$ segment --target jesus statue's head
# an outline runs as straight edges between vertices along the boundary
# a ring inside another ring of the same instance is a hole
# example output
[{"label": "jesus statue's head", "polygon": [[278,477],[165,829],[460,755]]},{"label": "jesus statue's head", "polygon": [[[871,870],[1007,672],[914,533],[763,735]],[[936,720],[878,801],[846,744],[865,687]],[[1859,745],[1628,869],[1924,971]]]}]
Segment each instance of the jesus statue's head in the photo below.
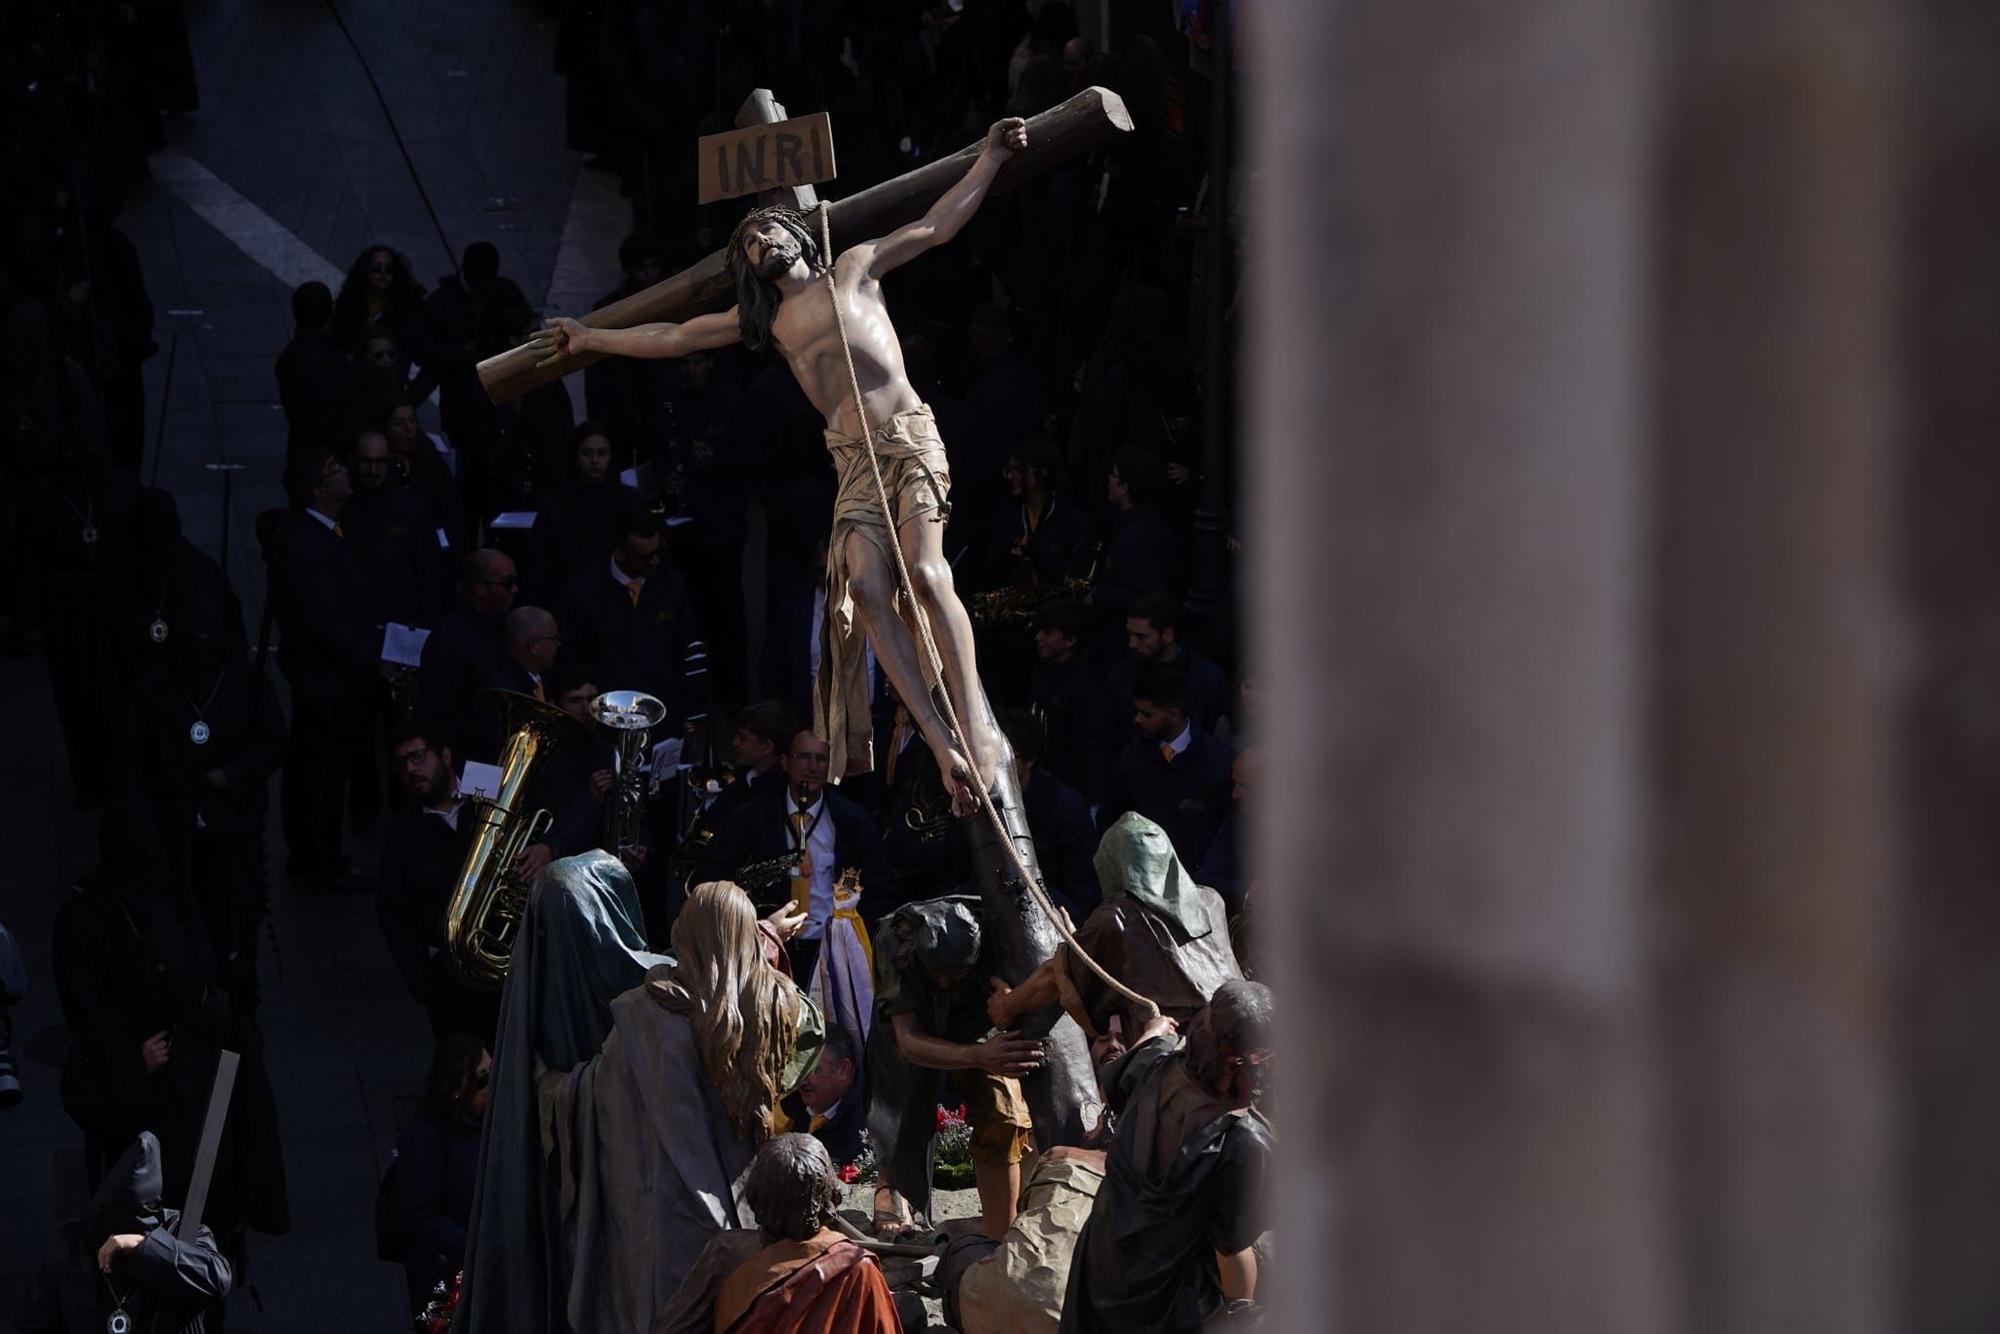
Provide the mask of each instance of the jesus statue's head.
[{"label": "jesus statue's head", "polygon": [[815,228],[794,208],[780,206],[755,209],[737,225],[726,252],[729,269],[735,284],[741,336],[746,347],[756,351],[771,343],[770,328],[783,294],[779,284],[782,279],[805,280],[821,272],[826,264]]}]

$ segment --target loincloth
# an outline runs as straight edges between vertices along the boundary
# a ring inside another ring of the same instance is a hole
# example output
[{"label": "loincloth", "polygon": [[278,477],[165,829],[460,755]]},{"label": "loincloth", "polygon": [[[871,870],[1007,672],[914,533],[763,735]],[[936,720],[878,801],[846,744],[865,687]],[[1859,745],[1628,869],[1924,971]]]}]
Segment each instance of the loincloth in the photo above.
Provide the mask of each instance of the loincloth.
[{"label": "loincloth", "polygon": [[1018,1163],[1023,1160],[1032,1137],[1033,1122],[1017,1078],[972,1069],[948,1071],[947,1085],[964,1100],[966,1122],[972,1133],[972,1156],[976,1162]]},{"label": "loincloth", "polygon": [[[894,532],[885,520],[865,440],[826,430],[825,440],[837,471],[838,485],[826,570],[826,614],[823,620],[819,673],[814,682],[814,732],[829,744],[829,773],[837,779],[873,769],[873,723],[867,681],[865,644],[852,596],[847,554],[850,534],[858,533],[877,548],[893,569],[896,533],[912,520],[943,522],[949,511],[950,471],[933,412],[924,405],[896,415],[875,429],[875,452],[894,519]],[[904,604],[899,588],[895,602],[914,639],[922,641],[913,623],[914,609]],[[926,655],[918,654],[929,685],[937,684]]]}]

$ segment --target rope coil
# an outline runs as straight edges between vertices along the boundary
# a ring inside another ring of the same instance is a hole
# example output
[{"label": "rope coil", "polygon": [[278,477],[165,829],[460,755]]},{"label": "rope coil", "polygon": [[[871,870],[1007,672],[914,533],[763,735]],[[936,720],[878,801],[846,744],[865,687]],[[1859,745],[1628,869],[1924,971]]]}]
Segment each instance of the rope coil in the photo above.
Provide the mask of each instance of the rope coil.
[{"label": "rope coil", "polygon": [[[924,606],[916,599],[876,448],[874,428],[868,418],[838,295],[827,205],[821,202],[818,209],[826,281],[876,492],[882,509],[901,597],[911,609],[937,685],[937,695],[945,722],[963,745],[968,739],[950,695],[941,658]],[[975,790],[974,804],[985,811],[1000,843],[1005,847],[1031,897],[1066,945],[1102,981],[1117,994],[1139,1006],[1143,1024],[1160,1013],[1156,1003],[1115,978],[1078,943],[1066,921],[1026,863],[987,793]]]}]

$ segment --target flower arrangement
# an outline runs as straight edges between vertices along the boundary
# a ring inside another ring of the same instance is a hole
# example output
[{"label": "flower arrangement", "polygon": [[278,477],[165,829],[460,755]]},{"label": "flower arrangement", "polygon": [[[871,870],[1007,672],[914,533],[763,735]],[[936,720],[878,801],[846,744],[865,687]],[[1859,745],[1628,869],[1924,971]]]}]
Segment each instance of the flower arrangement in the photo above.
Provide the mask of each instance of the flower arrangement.
[{"label": "flower arrangement", "polygon": [[460,1297],[463,1272],[453,1276],[448,1285],[442,1282],[434,1286],[430,1301],[414,1323],[417,1334],[448,1334]]},{"label": "flower arrangement", "polygon": [[935,1186],[940,1189],[964,1189],[976,1183],[971,1157],[972,1131],[966,1121],[966,1108],[962,1103],[955,1110],[939,1106],[936,1111],[933,1178]]},{"label": "flower arrangement", "polygon": [[[971,1187],[975,1182],[971,1158],[971,1130],[966,1120],[966,1109],[962,1103],[953,1110],[938,1105],[935,1110],[934,1135],[933,1184],[938,1189],[961,1189]],[[871,1136],[864,1129],[862,1154],[851,1164],[838,1170],[840,1180],[845,1184],[868,1183],[878,1180],[877,1159]]]}]

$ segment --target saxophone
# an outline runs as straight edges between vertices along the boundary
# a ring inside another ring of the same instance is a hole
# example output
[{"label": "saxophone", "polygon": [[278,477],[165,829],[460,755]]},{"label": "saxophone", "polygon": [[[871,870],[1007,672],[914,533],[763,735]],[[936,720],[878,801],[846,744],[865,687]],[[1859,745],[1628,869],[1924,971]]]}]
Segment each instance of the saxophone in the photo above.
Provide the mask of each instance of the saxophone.
[{"label": "saxophone", "polygon": [[645,801],[649,732],[663,720],[667,709],[660,699],[638,691],[611,691],[597,695],[590,706],[593,719],[614,736],[613,784],[606,800],[602,846],[616,855],[638,844]]},{"label": "saxophone", "polygon": [[481,692],[498,704],[509,740],[502,758],[499,790],[492,801],[477,799],[478,819],[473,840],[453,888],[445,916],[446,961],[456,976],[469,987],[492,990],[504,982],[515,936],[530,892],[515,866],[519,855],[546,831],[553,818],[548,810],[525,811],[525,790],[536,769],[553,751],[588,740],[581,725],[557,708],[517,692],[491,689]]}]

